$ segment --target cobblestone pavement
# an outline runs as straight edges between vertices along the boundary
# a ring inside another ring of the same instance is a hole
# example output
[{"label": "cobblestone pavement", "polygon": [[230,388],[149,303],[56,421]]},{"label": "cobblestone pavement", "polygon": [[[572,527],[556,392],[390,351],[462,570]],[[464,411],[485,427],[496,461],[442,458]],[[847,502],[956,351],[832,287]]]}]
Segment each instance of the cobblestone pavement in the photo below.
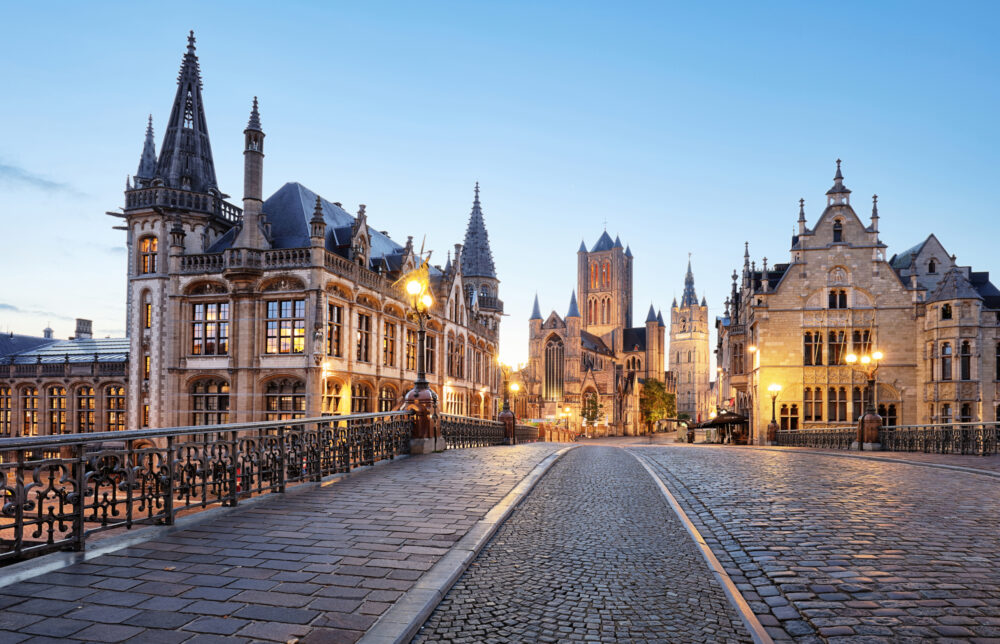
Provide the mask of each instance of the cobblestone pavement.
[{"label": "cobblestone pavement", "polygon": [[0,589],[0,644],[19,642],[244,642],[256,641],[355,642],[367,628],[457,541],[543,459],[563,445],[539,443],[507,448],[466,449],[400,460],[316,488],[267,499],[185,529]]},{"label": "cobblestone pavement", "polygon": [[[841,450],[818,450],[807,448],[783,447],[768,447],[769,450],[816,452],[832,454],[855,458],[874,458],[898,461],[952,466],[984,470],[1000,474],[1000,455],[981,456],[953,454],[938,454],[918,452],[890,452],[886,451],[864,452]],[[737,449],[761,449],[755,447],[751,448],[737,447]]]},{"label": "cobblestone pavement", "polygon": [[704,642],[747,641],[751,639],[694,544],[647,473],[631,455],[616,447],[584,446],[568,453],[556,463],[503,525],[433,613],[414,641],[492,642],[617,641]]},{"label": "cobblestone pavement", "polygon": [[1000,641],[1000,481],[985,476],[912,464],[837,457],[818,452],[685,446],[629,447],[650,459],[774,638],[837,642]]}]

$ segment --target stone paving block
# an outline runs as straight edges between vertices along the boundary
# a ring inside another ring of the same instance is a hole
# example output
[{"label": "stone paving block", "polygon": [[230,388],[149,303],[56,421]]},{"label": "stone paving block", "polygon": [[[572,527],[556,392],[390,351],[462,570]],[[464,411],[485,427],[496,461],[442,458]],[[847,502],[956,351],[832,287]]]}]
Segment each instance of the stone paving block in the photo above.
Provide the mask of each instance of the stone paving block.
[{"label": "stone paving block", "polygon": [[91,642],[121,642],[140,634],[143,629],[136,627],[117,624],[100,623],[96,623],[74,634],[76,639]]}]

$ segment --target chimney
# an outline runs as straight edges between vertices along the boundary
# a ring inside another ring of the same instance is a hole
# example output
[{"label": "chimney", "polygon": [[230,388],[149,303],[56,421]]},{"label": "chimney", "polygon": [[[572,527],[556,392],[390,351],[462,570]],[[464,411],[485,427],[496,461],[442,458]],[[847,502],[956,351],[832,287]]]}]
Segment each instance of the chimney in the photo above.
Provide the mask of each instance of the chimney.
[{"label": "chimney", "polygon": [[74,339],[80,340],[81,339],[92,339],[92,322],[91,320],[76,318],[76,329]]}]

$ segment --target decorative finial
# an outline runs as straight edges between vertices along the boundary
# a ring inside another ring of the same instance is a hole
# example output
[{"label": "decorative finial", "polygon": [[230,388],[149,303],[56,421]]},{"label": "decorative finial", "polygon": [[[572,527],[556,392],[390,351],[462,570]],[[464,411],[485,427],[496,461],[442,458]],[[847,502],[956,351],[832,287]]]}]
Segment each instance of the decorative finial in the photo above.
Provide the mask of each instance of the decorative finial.
[{"label": "decorative finial", "polygon": [[313,220],[323,220],[323,210],[321,197],[317,194],[314,211]]},{"label": "decorative finial", "polygon": [[188,50],[193,53],[195,50],[195,38],[193,30],[190,29],[188,39]]},{"label": "decorative finial", "polygon": [[359,218],[365,217],[366,215],[366,205],[364,204],[359,204],[358,217]]},{"label": "decorative finial", "polygon": [[805,221],[804,204],[805,201],[804,198],[800,198],[799,202],[800,204],[799,221]]},{"label": "decorative finial", "polygon": [[605,218],[603,222],[604,233],[607,229],[607,219]]},{"label": "decorative finial", "polygon": [[873,200],[873,216],[877,216],[878,214],[877,207],[878,195],[874,194],[872,198]]},{"label": "decorative finial", "polygon": [[147,134],[151,135],[153,132],[153,119],[152,114],[149,114],[148,119],[147,130]]},{"label": "decorative finial", "polygon": [[256,96],[254,96],[252,106],[252,108],[248,124],[247,129],[260,131],[261,129],[260,117],[258,107],[258,100]]}]

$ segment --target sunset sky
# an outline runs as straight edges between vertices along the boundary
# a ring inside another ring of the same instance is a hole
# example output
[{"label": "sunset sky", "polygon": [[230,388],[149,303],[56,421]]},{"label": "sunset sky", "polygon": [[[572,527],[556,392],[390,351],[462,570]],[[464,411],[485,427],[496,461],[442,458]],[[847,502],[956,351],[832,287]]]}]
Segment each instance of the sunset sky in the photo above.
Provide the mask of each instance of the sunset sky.
[{"label": "sunset sky", "polygon": [[424,238],[437,264],[464,233],[477,180],[508,315],[502,323],[501,356],[511,363],[527,359],[527,320],[536,291],[544,314],[567,311],[581,238],[590,247],[605,228],[631,246],[635,263],[635,324],[641,324],[651,301],[665,313],[681,291],[689,251],[692,255],[698,296],[707,295],[711,317],[721,314],[733,269],[741,265],[745,240],[755,261],[786,262],[801,196],[810,226],[818,216],[839,157],[858,214],[867,222],[873,193],[878,193],[882,236],[892,256],[934,233],[961,264],[1000,274],[996,249],[1000,136],[1000,4],[986,2],[694,3],[522,2],[484,3],[180,2],[166,3],[8,3],[4,7],[0,157],[0,331],[37,335],[50,322],[58,338],[73,334],[73,317],[93,318],[96,336],[125,334],[125,239],[106,212],[122,207],[126,176],[136,172],[148,113],[152,113],[158,152],[189,28],[195,30],[207,117],[220,187],[239,205],[242,192],[242,135],[253,96],[258,96],[266,138],[265,195],[294,180],[352,211],[365,202],[370,224],[399,240]]}]

